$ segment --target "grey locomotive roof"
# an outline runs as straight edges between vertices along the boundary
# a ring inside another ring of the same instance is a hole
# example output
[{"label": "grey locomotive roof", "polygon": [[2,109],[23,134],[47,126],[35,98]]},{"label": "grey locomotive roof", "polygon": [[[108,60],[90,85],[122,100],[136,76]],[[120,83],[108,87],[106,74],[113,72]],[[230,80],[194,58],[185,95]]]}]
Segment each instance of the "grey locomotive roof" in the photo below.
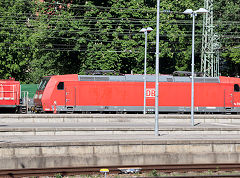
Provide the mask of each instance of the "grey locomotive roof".
[{"label": "grey locomotive roof", "polygon": [[[144,75],[132,75],[116,76],[98,75],[78,75],[78,80],[81,81],[117,81],[136,82],[143,82],[144,80]],[[191,82],[191,77],[183,77],[167,75],[160,75],[159,78],[159,82]],[[200,83],[220,83],[220,81],[218,77],[195,77],[194,80],[195,82]],[[149,82],[155,82],[155,75],[147,75],[145,79]]]}]

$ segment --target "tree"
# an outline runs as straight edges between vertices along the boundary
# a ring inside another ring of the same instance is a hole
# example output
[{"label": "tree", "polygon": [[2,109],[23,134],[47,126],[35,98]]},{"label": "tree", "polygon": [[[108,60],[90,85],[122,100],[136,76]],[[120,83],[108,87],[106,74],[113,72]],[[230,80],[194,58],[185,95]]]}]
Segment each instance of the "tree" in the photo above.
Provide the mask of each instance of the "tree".
[{"label": "tree", "polygon": [[[32,1],[18,0],[9,0],[6,2],[0,2],[0,45],[1,49],[0,58],[0,72],[1,78],[15,77],[16,79],[26,83],[37,83],[42,76],[49,75],[75,73],[84,74],[84,71],[90,69],[115,70],[125,74],[131,72],[141,74],[143,73],[144,60],[144,34],[139,32],[143,27],[151,27],[155,30],[148,34],[147,73],[155,73],[156,29],[156,2],[152,0],[69,0],[48,0],[41,2],[36,0]],[[180,1],[173,1],[161,0],[160,5],[160,73],[169,74],[176,70],[191,70],[191,58],[192,18],[181,13],[188,8],[197,9],[203,6],[203,1],[190,0]],[[220,34],[222,46],[222,57],[225,61],[223,71],[224,75],[239,75],[239,39],[237,37],[239,33],[238,17],[239,11],[239,3],[231,0],[227,2],[221,0],[214,3],[214,13],[216,21],[215,26],[215,30]],[[196,21],[195,44],[195,70],[200,71],[200,58],[202,34],[202,16],[197,16]]]},{"label": "tree", "polygon": [[240,8],[239,10],[240,3],[237,1],[229,1],[219,0],[221,1],[216,1],[214,5],[214,13],[216,21],[215,28],[216,30],[220,35],[222,49],[221,47],[222,56],[221,54],[222,59],[222,63],[223,65],[221,66],[222,70],[221,72],[223,75],[234,76],[240,75],[239,68],[240,70],[240,58],[239,41],[240,43],[239,35],[240,31],[239,20]]},{"label": "tree", "polygon": [[39,3],[37,8],[35,8],[35,14],[37,14],[36,18],[31,20],[31,24],[33,25],[34,33],[30,37],[32,46],[31,47],[32,54],[33,58],[31,62],[29,68],[30,68],[29,83],[32,79],[33,82],[39,82],[42,76],[62,74],[77,73],[80,67],[81,59],[78,52],[76,48],[76,36],[75,23],[74,18],[69,11],[68,4],[64,4],[44,3]]},{"label": "tree", "polygon": [[12,77],[17,78],[15,79],[24,81],[25,76],[28,72],[28,67],[31,57],[29,50],[30,43],[28,39],[28,36],[31,32],[27,25],[28,21],[28,13],[30,13],[32,8],[32,3],[27,1],[16,0],[14,1],[0,1],[0,11],[1,15],[0,18],[0,45],[1,49],[0,58],[0,74],[1,78],[5,78]]}]

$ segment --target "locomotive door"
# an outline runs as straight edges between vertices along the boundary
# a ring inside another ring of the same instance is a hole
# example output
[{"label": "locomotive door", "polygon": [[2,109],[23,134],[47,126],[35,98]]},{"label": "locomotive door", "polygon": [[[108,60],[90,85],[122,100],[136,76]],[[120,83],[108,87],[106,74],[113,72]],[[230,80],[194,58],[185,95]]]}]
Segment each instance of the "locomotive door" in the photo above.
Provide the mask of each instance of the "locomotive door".
[{"label": "locomotive door", "polygon": [[224,108],[226,111],[230,111],[234,108],[233,101],[233,90],[232,90],[229,88],[225,89],[224,90]]},{"label": "locomotive door", "polygon": [[76,87],[71,86],[67,86],[65,89],[65,108],[69,111],[74,111],[76,106]]},{"label": "locomotive door", "polygon": [[239,84],[234,84],[233,100],[233,103],[234,107],[238,107],[239,110],[240,104],[240,89]]}]

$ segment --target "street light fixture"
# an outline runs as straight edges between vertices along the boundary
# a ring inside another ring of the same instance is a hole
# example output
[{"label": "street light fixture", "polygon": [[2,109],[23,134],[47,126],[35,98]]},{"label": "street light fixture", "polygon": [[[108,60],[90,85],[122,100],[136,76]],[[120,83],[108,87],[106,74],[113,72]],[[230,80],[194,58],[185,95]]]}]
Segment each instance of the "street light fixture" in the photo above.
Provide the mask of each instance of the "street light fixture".
[{"label": "street light fixture", "polygon": [[194,126],[194,40],[195,36],[194,38],[195,32],[195,16],[197,16],[197,14],[201,14],[208,13],[208,10],[204,9],[205,8],[201,8],[198,10],[194,11],[191,9],[187,9],[182,13],[186,14],[190,14],[193,19],[192,32],[192,69],[191,69],[192,71],[191,80],[192,78],[191,82],[192,86],[191,84],[191,118],[192,126]]},{"label": "street light fixture", "polygon": [[147,74],[146,70],[147,56],[147,33],[153,30],[151,27],[146,27],[148,28],[143,28],[139,31],[142,32],[144,32],[145,36],[145,52],[144,67],[144,114],[146,114],[146,72]]}]

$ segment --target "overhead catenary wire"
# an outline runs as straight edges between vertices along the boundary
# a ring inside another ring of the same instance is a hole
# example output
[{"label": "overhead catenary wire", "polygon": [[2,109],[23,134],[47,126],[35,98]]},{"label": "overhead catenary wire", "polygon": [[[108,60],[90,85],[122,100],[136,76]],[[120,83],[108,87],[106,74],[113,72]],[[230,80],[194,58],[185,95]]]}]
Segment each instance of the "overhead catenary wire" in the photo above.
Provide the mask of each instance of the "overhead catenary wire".
[{"label": "overhead catenary wire", "polygon": [[[80,21],[82,26],[93,26],[89,23],[95,23],[101,23],[102,26],[106,21],[108,23],[114,21],[109,25],[116,25],[120,26],[123,25],[127,25],[142,26],[143,24],[154,23],[156,22],[148,19],[126,18],[115,18],[107,17],[109,18],[101,17],[76,16],[73,16],[73,19],[68,20],[64,20],[63,23],[68,22],[76,22]],[[79,35],[78,31],[84,34],[93,34],[97,35],[100,31],[96,28],[89,28],[90,31],[85,32],[81,31],[81,28],[78,28],[78,30],[73,30],[69,31],[70,27],[57,27],[56,26],[57,30],[47,29],[48,31],[56,33],[60,32],[64,32],[71,36],[72,35]],[[92,9],[92,8],[97,9],[106,9],[108,10],[114,8],[118,10],[124,10],[129,11],[127,10],[133,11],[146,10],[146,12],[156,12],[156,9],[150,9],[150,11],[143,9],[138,9],[107,7],[102,6],[86,5],[87,4],[81,5],[72,4],[72,7],[82,9],[83,11],[87,8]],[[107,32],[101,32],[101,34],[114,35],[112,34],[119,33],[118,36],[130,35],[133,36],[138,35],[137,30],[132,30],[121,32],[115,32],[116,29],[107,29]],[[21,23],[25,23],[24,17],[17,17],[13,15],[11,16],[0,16],[0,18],[15,18],[19,19],[23,18],[23,20],[6,20],[4,25],[11,25],[11,22],[15,22],[21,24],[19,25],[25,26]],[[175,21],[165,25],[177,25],[182,26],[191,25],[191,21],[187,20],[171,19]],[[227,39],[238,39],[239,32],[231,33],[229,35],[225,34],[220,37]],[[175,34],[176,37],[180,37],[182,36],[186,37],[190,37],[189,31],[183,30],[181,32],[185,34]],[[182,14],[182,12],[167,10],[163,11],[160,13],[170,14],[168,13],[175,14]],[[221,25],[225,25],[227,26],[237,24],[240,22],[238,21],[226,21],[226,24],[222,23]],[[56,14],[52,14],[50,20],[52,24],[55,21],[59,20],[59,18]],[[2,30],[14,30],[19,28],[7,27],[1,27]],[[36,30],[37,24],[36,26],[32,25],[30,30]],[[46,4],[55,5],[54,3],[45,2]],[[169,37],[166,33],[165,35],[161,35],[161,37]],[[27,13],[30,17],[36,14]],[[61,39],[61,37],[51,37],[57,39]],[[167,20],[163,21],[162,19],[161,23],[167,22]],[[11,36],[15,34],[14,32],[11,32]],[[120,24],[120,22],[124,22],[124,24]],[[203,24],[199,23],[199,27]],[[24,3],[28,1],[23,0]],[[66,40],[72,38],[65,38]],[[41,23],[41,18],[39,18],[39,19]],[[52,38],[47,36],[46,38]]]},{"label": "overhead catenary wire", "polygon": [[[103,9],[109,11],[111,9],[119,10],[132,11],[141,11],[150,12],[154,12],[156,13],[157,11],[155,7],[149,8],[141,8],[135,9],[127,7],[123,8],[124,7],[114,7],[113,8],[111,4],[110,6],[112,7],[99,6],[97,6],[93,4],[88,5],[86,4],[82,4],[66,3],[54,3],[43,1],[45,2],[41,2],[41,5],[45,4],[47,8],[48,7],[49,9],[49,5],[57,6],[58,5],[62,5],[66,7],[67,6],[70,4],[69,8],[74,8],[80,10],[86,10],[86,8],[95,9]],[[180,11],[164,10],[163,10],[159,12],[162,13],[169,13],[167,14],[173,13],[178,14],[182,14],[184,13]],[[22,2],[29,2],[29,0],[22,0]],[[232,15],[239,16],[240,14],[230,14]],[[8,0],[4,0],[5,4],[7,1]],[[52,7],[53,9],[55,8],[53,7]],[[25,5],[24,3],[23,5]],[[9,1],[10,3],[10,0]]]}]

